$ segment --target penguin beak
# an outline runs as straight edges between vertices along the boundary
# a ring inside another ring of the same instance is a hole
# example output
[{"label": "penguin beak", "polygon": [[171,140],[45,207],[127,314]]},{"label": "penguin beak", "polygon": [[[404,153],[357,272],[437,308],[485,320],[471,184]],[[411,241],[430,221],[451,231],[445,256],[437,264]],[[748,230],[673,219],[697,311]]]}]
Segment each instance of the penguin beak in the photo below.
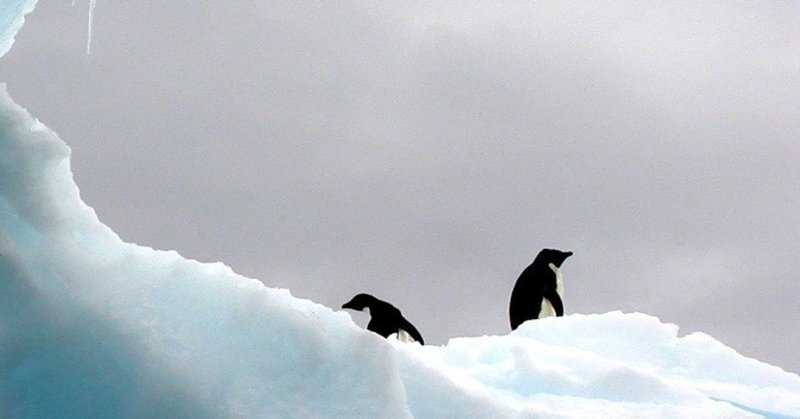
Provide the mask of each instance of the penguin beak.
[{"label": "penguin beak", "polygon": [[574,253],[572,251],[569,251],[565,252],[565,259],[573,255]]},{"label": "penguin beak", "polygon": [[354,308],[351,304],[353,303],[349,302],[341,306],[342,309],[354,309]]}]

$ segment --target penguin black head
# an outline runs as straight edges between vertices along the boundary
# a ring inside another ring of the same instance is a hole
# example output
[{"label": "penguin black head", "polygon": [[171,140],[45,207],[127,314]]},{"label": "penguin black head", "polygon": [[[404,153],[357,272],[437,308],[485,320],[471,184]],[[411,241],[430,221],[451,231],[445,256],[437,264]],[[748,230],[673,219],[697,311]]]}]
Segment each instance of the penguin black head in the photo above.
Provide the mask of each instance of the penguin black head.
[{"label": "penguin black head", "polygon": [[351,300],[343,305],[342,306],[343,309],[350,309],[358,311],[363,311],[370,308],[374,307],[380,300],[373,296],[365,293],[361,293],[352,298]]},{"label": "penguin black head", "polygon": [[537,255],[535,260],[539,260],[546,263],[551,263],[557,267],[560,267],[565,260],[574,253],[570,251],[562,251],[555,249],[544,249]]}]

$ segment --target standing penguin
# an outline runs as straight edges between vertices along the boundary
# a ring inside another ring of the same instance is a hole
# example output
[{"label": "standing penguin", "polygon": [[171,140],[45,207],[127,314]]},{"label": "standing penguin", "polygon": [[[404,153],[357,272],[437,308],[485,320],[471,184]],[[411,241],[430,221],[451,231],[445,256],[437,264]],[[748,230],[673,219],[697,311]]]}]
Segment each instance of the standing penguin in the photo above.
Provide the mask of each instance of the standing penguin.
[{"label": "standing penguin", "polygon": [[341,307],[344,309],[350,309],[367,312],[371,318],[366,329],[372,331],[384,337],[388,337],[393,334],[398,333],[398,340],[405,341],[416,341],[424,346],[424,341],[421,335],[413,325],[403,317],[401,311],[392,305],[371,295],[362,293],[357,295]]},{"label": "standing penguin", "polygon": [[509,310],[511,329],[515,330],[519,325],[528,320],[552,316],[563,316],[564,311],[562,298],[563,292],[562,274],[559,268],[562,264],[573,252],[565,252],[553,249],[543,249],[536,257],[531,265],[522,272],[516,282],[511,295]]}]

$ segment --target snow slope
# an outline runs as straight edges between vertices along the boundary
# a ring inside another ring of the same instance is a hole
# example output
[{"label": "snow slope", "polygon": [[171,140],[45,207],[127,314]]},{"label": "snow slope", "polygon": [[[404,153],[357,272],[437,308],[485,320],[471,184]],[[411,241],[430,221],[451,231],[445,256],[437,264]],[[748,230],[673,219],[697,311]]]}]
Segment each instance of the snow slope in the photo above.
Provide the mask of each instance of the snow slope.
[{"label": "snow slope", "polygon": [[[176,254],[125,243],[82,202],[70,170],[69,147],[8,97],[4,85],[0,90],[0,418],[102,418],[407,417],[593,417],[800,417],[800,377],[741,355],[700,332],[678,338],[678,328],[644,314],[612,313],[570,316],[527,323],[511,335],[453,339],[445,346],[422,346],[386,340],[355,326],[348,314],[291,296],[290,291],[268,288],[257,280],[241,277],[222,264],[203,264]],[[34,2],[11,1],[0,6],[0,44],[7,49],[24,13]]]},{"label": "snow slope", "polygon": [[2,0],[2,4],[0,4],[0,57],[4,55],[12,46],[15,34],[17,33],[24,23],[24,15],[33,11],[35,5],[37,0]]}]

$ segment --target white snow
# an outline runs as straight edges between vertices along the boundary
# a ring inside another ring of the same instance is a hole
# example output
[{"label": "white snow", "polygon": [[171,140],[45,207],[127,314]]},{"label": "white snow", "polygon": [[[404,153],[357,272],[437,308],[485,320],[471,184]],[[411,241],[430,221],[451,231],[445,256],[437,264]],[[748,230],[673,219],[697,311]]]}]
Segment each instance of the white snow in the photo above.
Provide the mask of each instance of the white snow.
[{"label": "white snow", "polygon": [[[800,376],[740,355],[702,332],[679,337],[678,327],[644,314],[615,312],[544,319],[526,323],[510,335],[456,338],[443,346],[423,346],[384,339],[355,325],[348,314],[293,297],[288,290],[268,288],[258,281],[237,275],[221,263],[208,264],[186,259],[177,254],[125,243],[82,202],[70,170],[70,149],[58,136],[13,102],[2,85],[0,92],[0,418],[148,418],[364,417],[477,418],[547,417],[622,418],[695,417],[699,418],[800,417]],[[24,11],[33,7],[33,2],[9,2],[0,5],[0,45],[9,45]]]},{"label": "white snow", "polygon": [[14,37],[24,23],[24,15],[33,11],[35,5],[37,0],[3,0],[0,3],[0,58],[12,47]]}]

